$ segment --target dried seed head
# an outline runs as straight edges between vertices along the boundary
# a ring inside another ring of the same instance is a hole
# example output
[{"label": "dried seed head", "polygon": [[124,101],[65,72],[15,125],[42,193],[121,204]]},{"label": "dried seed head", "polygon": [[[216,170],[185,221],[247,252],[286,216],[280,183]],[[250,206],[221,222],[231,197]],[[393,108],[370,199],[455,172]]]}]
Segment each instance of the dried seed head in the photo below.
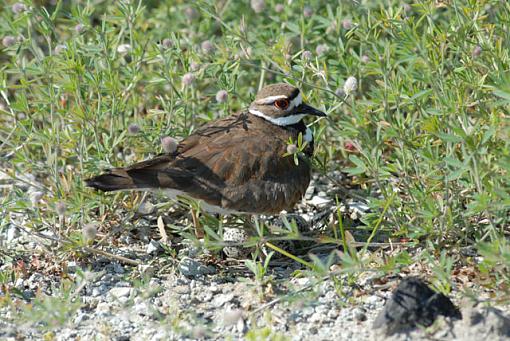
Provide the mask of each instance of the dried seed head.
[{"label": "dried seed head", "polygon": [[214,46],[211,42],[212,41],[207,40],[203,42],[202,41],[201,48],[206,54],[212,54],[210,53],[214,52],[215,47]]},{"label": "dried seed head", "polygon": [[2,45],[6,47],[10,47],[16,44],[16,38],[12,36],[5,36],[2,40]]},{"label": "dried seed head", "polygon": [[57,44],[54,50],[55,55],[56,54],[59,54],[66,50],[67,50],[67,46],[62,44]]},{"label": "dried seed head", "polygon": [[285,8],[283,4],[276,4],[274,9],[276,13],[280,13],[284,11],[284,7]]},{"label": "dried seed head", "polygon": [[23,3],[15,3],[12,7],[12,11],[16,14],[18,14],[27,11],[27,8],[25,4]]},{"label": "dried seed head", "polygon": [[85,29],[85,25],[84,25],[80,23],[78,23],[74,28],[75,32],[80,33],[82,33]]},{"label": "dried seed head", "polygon": [[65,215],[66,209],[66,205],[63,201],[59,201],[58,203],[57,201],[55,208],[57,213],[59,217],[63,217]]},{"label": "dried seed head", "polygon": [[140,127],[136,124],[133,123],[128,126],[128,130],[129,134],[134,135],[138,134],[141,130]]},{"label": "dried seed head", "polygon": [[329,47],[325,44],[321,44],[316,47],[316,53],[319,57],[320,56],[326,53],[329,49]]},{"label": "dried seed head", "polygon": [[287,147],[287,153],[290,154],[295,154],[298,150],[297,146],[294,144],[288,144]]},{"label": "dried seed head", "polygon": [[346,95],[349,95],[357,90],[358,86],[358,83],[356,78],[352,76],[350,77],[348,77],[344,84],[343,89]]},{"label": "dried seed head", "polygon": [[344,19],[342,22],[342,27],[346,30],[351,30],[353,27],[354,26],[351,20],[349,19]]},{"label": "dried seed head", "polygon": [[302,59],[305,60],[310,60],[312,57],[312,53],[310,51],[306,50],[304,51],[303,51],[302,55]]},{"label": "dried seed head", "polygon": [[82,234],[83,238],[86,243],[90,243],[96,238],[97,232],[97,224],[95,223],[88,223],[82,226]]},{"label": "dried seed head", "polygon": [[43,196],[43,192],[39,191],[35,191],[30,193],[30,200],[33,206],[36,206],[41,200]]},{"label": "dried seed head", "polygon": [[255,12],[256,13],[261,13],[264,11],[265,7],[265,1],[263,0],[251,0],[250,5],[251,3],[251,7]]},{"label": "dried seed head", "polygon": [[130,44],[120,44],[117,48],[117,52],[120,54],[126,54],[131,51],[131,47],[132,48]]},{"label": "dried seed head", "polygon": [[216,94],[216,101],[219,103],[223,103],[227,101],[228,96],[228,92],[225,90],[219,90]]},{"label": "dried seed head", "polygon": [[481,46],[477,45],[478,46],[475,46],[472,52],[472,56],[475,58],[479,57],[481,54],[483,50],[482,50]]},{"label": "dried seed head", "polygon": [[305,6],[303,10],[303,14],[305,18],[308,18],[312,16],[313,14],[313,9],[309,6]]},{"label": "dried seed head", "polygon": [[172,40],[168,38],[165,38],[164,40],[163,38],[162,45],[165,49],[169,49],[169,48],[173,47],[174,44]]},{"label": "dried seed head", "polygon": [[198,18],[199,17],[199,13],[195,8],[191,7],[187,7],[184,12],[185,12],[186,17],[190,20],[194,20]]},{"label": "dried seed head", "polygon": [[195,80],[195,76],[191,73],[187,73],[183,75],[182,80],[183,85],[187,86],[191,86]]},{"label": "dried seed head", "polygon": [[199,70],[201,66],[200,63],[198,63],[194,61],[193,60],[190,64],[190,67],[191,71],[195,71]]},{"label": "dried seed head", "polygon": [[178,144],[177,140],[175,138],[168,136],[164,136],[166,137],[161,138],[161,142],[163,149],[166,153],[173,153],[177,150]]},{"label": "dried seed head", "polygon": [[370,62],[370,58],[366,55],[362,55],[361,60],[363,63],[368,63]]}]

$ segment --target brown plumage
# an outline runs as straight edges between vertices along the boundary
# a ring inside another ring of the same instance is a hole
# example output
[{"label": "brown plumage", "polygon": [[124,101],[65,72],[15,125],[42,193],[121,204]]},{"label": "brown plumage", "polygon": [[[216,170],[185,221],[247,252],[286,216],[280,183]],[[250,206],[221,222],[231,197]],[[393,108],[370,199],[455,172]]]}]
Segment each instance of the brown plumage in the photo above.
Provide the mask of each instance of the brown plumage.
[{"label": "brown plumage", "polygon": [[[263,213],[268,214],[291,208],[304,194],[310,180],[310,167],[306,158],[301,157],[297,166],[292,156],[285,156],[289,139],[296,142],[299,134],[307,134],[306,125],[300,120],[296,123],[285,125],[277,125],[269,119],[287,117],[291,120],[297,115],[312,114],[321,115],[322,113],[295,100],[295,108],[288,107],[287,115],[282,115],[281,110],[273,111],[274,104],[256,104],[257,100],[286,95],[289,102],[299,95],[298,89],[286,84],[279,84],[271,90],[271,86],[261,90],[249,111],[238,113],[225,118],[210,122],[197,130],[181,142],[174,153],[160,155],[150,160],[134,164],[128,167],[111,169],[106,173],[86,180],[86,185],[104,191],[109,191],[133,189],[148,190],[165,190],[169,196],[184,195],[202,201],[207,210],[214,212],[233,212],[259,214]],[[305,148],[305,154],[311,156],[313,152],[313,139]],[[261,117],[251,112],[264,113],[267,117]]]}]

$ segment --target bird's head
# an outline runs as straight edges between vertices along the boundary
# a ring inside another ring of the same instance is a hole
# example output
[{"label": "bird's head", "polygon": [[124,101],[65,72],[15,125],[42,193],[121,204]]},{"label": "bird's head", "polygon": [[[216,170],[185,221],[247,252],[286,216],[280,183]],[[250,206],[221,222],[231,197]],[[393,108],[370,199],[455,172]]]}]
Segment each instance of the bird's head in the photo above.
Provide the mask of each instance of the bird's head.
[{"label": "bird's head", "polygon": [[303,102],[301,93],[299,89],[291,85],[282,83],[265,86],[257,94],[255,99],[251,104],[249,108],[249,112],[254,115],[264,118],[274,124],[282,126],[292,125],[300,122],[306,115],[319,116],[327,116],[324,112],[318,110],[304,103]]}]

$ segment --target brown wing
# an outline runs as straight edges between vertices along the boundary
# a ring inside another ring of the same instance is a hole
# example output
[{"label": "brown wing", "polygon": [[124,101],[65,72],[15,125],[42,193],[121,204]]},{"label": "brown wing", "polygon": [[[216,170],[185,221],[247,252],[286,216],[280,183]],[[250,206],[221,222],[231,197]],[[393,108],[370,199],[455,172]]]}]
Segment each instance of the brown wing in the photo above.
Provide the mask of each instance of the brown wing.
[{"label": "brown wing", "polygon": [[246,114],[239,114],[207,124],[181,142],[176,153],[172,155],[162,155],[150,160],[135,164],[127,168],[112,170],[108,175],[123,178],[128,177],[131,188],[168,188],[180,190],[197,199],[201,199],[212,205],[241,212],[260,213],[272,213],[291,207],[304,193],[309,181],[310,171],[308,165],[303,161],[296,167],[292,157],[282,157],[286,150],[286,142],[288,138],[281,128],[263,122]]}]

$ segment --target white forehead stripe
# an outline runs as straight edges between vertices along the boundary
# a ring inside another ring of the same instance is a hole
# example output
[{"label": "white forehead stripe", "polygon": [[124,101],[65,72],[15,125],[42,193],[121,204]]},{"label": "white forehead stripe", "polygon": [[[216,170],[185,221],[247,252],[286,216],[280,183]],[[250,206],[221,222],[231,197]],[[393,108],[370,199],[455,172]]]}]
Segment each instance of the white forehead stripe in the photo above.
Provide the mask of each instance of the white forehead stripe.
[{"label": "white forehead stripe", "polygon": [[305,115],[306,114],[298,114],[289,116],[279,117],[271,117],[262,113],[262,112],[253,109],[249,109],[249,112],[254,115],[262,118],[272,123],[277,125],[282,126],[292,125],[298,123],[302,120]]},{"label": "white forehead stripe", "polygon": [[[279,99],[287,99],[288,97],[284,95],[277,95],[275,96],[270,96],[260,99],[255,102],[257,104],[271,104],[275,101]],[[294,99],[290,101],[289,106],[286,110],[290,110],[302,104],[302,97],[301,93],[298,93],[298,94]]]},{"label": "white forehead stripe", "polygon": [[270,104],[279,99],[287,99],[287,96],[283,95],[277,95],[275,96],[269,96],[255,101],[256,104]]},{"label": "white forehead stripe", "polygon": [[289,107],[287,110],[290,110],[302,104],[302,96],[300,92],[294,99],[290,102]]}]

